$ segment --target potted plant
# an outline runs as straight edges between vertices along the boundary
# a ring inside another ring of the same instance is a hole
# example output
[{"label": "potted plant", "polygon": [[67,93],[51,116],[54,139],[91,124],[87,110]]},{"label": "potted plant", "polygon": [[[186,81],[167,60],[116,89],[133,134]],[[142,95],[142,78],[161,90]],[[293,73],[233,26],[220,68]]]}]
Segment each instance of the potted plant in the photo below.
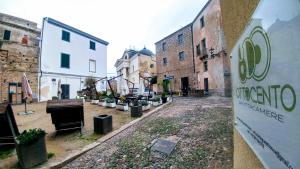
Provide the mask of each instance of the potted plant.
[{"label": "potted plant", "polygon": [[120,100],[116,106],[116,109],[124,111],[128,111],[128,102],[127,104],[125,96],[120,96]]},{"label": "potted plant", "polygon": [[113,108],[117,107],[116,106],[115,100],[111,95],[105,99],[106,105],[106,107]]},{"label": "potted plant", "polygon": [[101,106],[105,107],[106,105],[105,98],[106,100],[107,94],[105,91],[101,93],[99,97],[99,100],[98,105]]},{"label": "potted plant", "polygon": [[135,99],[132,104],[131,109],[131,117],[138,117],[142,116],[142,105],[140,104],[139,103],[138,99]]},{"label": "potted plant", "polygon": [[150,104],[145,100],[143,100],[140,102],[142,106],[142,111],[145,111],[150,109]]},{"label": "potted plant", "polygon": [[152,99],[151,99],[153,107],[154,105],[155,107],[160,105],[161,104],[161,100],[160,97],[157,96],[155,97]]},{"label": "potted plant", "polygon": [[16,139],[16,149],[19,162],[22,168],[30,168],[37,165],[47,161],[47,154],[45,141],[45,137],[46,133],[44,130],[40,129],[30,129],[29,131],[25,131],[19,135]]},{"label": "potted plant", "polygon": [[162,102],[163,104],[167,102],[167,100],[166,93],[164,91],[161,96]]}]

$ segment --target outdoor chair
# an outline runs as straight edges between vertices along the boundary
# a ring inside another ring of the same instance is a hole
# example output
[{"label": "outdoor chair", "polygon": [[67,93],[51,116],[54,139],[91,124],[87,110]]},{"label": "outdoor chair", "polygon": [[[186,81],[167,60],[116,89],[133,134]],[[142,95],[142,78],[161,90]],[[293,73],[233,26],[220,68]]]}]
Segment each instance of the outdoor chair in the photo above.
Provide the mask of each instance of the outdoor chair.
[{"label": "outdoor chair", "polygon": [[46,111],[47,113],[51,113],[52,122],[55,126],[56,131],[67,130],[80,129],[81,132],[84,125],[84,115],[83,100],[81,99],[70,99],[68,100],[51,100],[47,101],[47,106]]},{"label": "outdoor chair", "polygon": [[14,137],[18,136],[20,134],[15,120],[14,114],[12,109],[11,104],[0,104],[0,149],[12,148],[15,147],[15,142]]}]

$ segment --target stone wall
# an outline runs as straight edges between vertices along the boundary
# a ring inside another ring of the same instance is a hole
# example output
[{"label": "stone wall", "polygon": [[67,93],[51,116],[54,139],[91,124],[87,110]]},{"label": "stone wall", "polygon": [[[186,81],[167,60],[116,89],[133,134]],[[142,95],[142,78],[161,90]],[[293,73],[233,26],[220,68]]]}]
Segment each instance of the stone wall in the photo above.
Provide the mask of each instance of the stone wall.
[{"label": "stone wall", "polygon": [[[192,37],[191,26],[190,24],[170,35],[156,43],[157,70],[157,76],[158,74],[157,80],[159,84],[161,83],[165,76],[174,76],[174,78],[171,82],[171,86],[170,86],[173,91],[180,92],[181,90],[181,77],[188,77],[189,81],[189,86],[192,88],[194,85],[195,78],[194,77],[193,54]],[[179,60],[179,52],[181,52],[184,51],[185,55],[185,59],[182,61]],[[184,38],[182,45],[178,43],[178,35],[182,34]],[[167,65],[164,65],[163,58],[167,58],[168,62]],[[159,85],[158,88],[158,92],[162,92],[162,85]],[[165,51],[163,51],[162,46],[165,42]]]},{"label": "stone wall", "polygon": [[[260,0],[228,0],[226,2],[221,0],[221,7],[223,24],[227,47],[228,51],[228,55],[230,54],[233,47],[249,21],[251,16],[256,8]],[[253,168],[258,169],[262,169],[264,168],[261,162],[259,161],[254,153],[238,132],[237,130],[234,130],[234,168],[237,169],[243,168],[244,169],[251,169]]]},{"label": "stone wall", "polygon": [[[0,76],[0,102],[9,101],[9,92],[12,91],[17,92],[13,94],[12,93],[13,103],[21,103],[21,87],[11,87],[9,90],[9,83],[10,85],[21,83],[21,80],[23,73],[26,73],[28,79],[33,92],[34,99],[36,100],[38,97],[38,69],[39,61],[38,56],[39,52],[38,41],[38,37],[40,36],[40,32],[37,28],[37,24],[23,19],[3,14],[0,14],[0,71],[1,69]],[[10,30],[11,32],[10,40],[3,40],[4,30]]]}]

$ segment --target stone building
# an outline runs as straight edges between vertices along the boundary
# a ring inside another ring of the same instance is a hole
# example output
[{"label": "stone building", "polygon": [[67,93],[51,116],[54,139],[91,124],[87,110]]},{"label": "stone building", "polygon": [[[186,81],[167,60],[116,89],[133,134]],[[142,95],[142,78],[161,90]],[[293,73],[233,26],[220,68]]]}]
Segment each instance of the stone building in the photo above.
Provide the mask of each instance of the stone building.
[{"label": "stone building", "polygon": [[[122,75],[122,78],[118,78],[118,88],[117,92],[121,94],[123,90],[124,92],[122,93],[128,93],[130,87],[130,91],[132,88],[135,94],[136,93],[143,94],[143,93],[148,91],[147,87],[146,86],[148,85],[147,81],[140,77],[148,78],[156,75],[156,59],[152,51],[149,50],[145,48],[142,48],[144,49],[138,51],[133,49],[131,49],[125,50],[121,58],[116,61],[115,66],[117,71],[117,75]],[[156,86],[153,86],[152,90],[156,91]],[[127,82],[123,79],[127,79],[131,82]]]},{"label": "stone building", "polygon": [[[179,92],[183,89],[187,88],[191,91],[204,90],[206,94],[212,95],[231,96],[231,87],[230,66],[229,57],[227,56],[222,23],[220,4],[220,0],[209,0],[191,23],[159,41],[155,43],[158,63],[157,66],[158,81],[160,82],[167,77],[172,77],[170,88],[174,91]],[[160,91],[163,89],[160,86]]]},{"label": "stone building", "polygon": [[21,78],[24,72],[26,74],[33,92],[33,99],[37,101],[38,95],[38,69],[39,61],[38,57],[39,53],[39,41],[40,31],[37,27],[37,23],[36,23],[23,19],[5,14],[0,13],[0,102],[8,101],[14,104],[22,103]]},{"label": "stone building", "polygon": [[[163,80],[167,77],[171,77],[170,89],[176,92],[180,92],[183,87],[187,89],[193,87],[194,79],[194,61],[192,39],[192,24],[189,24],[184,27],[155,43],[156,47],[157,67],[157,80],[158,84],[161,84]],[[158,92],[162,92],[162,85],[159,85]]]},{"label": "stone building", "polygon": [[211,0],[207,2],[207,3],[192,22],[193,33],[193,45],[195,60],[195,68],[196,82],[195,89],[204,89],[205,93],[216,95],[227,96],[231,96],[231,84],[230,59],[227,55],[227,50],[225,41],[223,28],[221,14],[220,0]]}]

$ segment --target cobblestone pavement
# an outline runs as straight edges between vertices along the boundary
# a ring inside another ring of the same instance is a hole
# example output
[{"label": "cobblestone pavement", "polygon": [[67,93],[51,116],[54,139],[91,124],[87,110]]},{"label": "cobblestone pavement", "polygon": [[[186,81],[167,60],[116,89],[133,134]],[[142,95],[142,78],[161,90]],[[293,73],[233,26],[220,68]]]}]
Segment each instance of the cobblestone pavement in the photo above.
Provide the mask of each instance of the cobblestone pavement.
[{"label": "cobblestone pavement", "polygon": [[[175,97],[173,102],[154,114],[128,128],[100,145],[89,151],[62,168],[174,168],[220,168],[225,169],[233,168],[233,131],[232,122],[233,114],[231,108],[231,99],[220,97],[194,98],[192,97]],[[154,139],[162,138],[173,141],[177,143],[175,148],[169,156],[151,151],[151,147]]]}]

